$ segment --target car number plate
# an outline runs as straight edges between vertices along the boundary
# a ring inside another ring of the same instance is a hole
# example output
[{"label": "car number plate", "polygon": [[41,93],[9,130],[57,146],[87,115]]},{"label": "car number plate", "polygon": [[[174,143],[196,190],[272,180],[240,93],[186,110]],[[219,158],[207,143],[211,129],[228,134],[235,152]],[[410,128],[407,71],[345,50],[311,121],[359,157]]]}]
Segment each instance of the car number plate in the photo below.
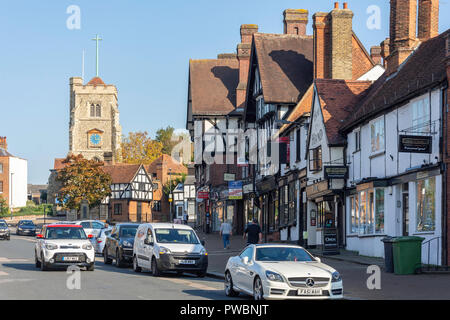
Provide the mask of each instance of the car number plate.
[{"label": "car number plate", "polygon": [[320,289],[298,289],[298,295],[322,295],[322,290]]},{"label": "car number plate", "polygon": [[61,260],[66,261],[78,261],[78,257],[63,257],[63,259]]},{"label": "car number plate", "polygon": [[191,265],[195,264],[195,260],[180,260],[180,262],[178,263],[183,264]]}]

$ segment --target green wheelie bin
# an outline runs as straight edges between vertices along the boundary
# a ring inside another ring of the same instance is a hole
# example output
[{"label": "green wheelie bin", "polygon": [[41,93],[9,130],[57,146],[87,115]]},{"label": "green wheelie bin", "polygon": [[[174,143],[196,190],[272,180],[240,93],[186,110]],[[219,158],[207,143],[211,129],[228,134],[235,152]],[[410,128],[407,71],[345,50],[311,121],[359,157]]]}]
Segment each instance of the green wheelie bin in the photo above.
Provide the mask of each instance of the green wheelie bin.
[{"label": "green wheelie bin", "polygon": [[414,274],[417,270],[421,268],[421,253],[422,243],[425,238],[413,236],[407,236],[405,237],[400,237],[392,239],[393,245],[394,269],[394,273],[398,275],[403,275]]}]

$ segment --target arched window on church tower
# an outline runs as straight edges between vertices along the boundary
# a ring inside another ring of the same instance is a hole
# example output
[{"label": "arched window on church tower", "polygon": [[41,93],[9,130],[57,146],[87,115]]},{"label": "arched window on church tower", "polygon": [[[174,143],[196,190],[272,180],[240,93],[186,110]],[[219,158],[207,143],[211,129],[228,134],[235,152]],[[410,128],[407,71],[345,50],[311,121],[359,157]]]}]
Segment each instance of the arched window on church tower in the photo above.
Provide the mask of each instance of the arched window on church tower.
[{"label": "arched window on church tower", "polygon": [[91,104],[90,109],[90,115],[91,117],[95,117],[95,105],[93,104]]},{"label": "arched window on church tower", "polygon": [[96,117],[101,117],[101,107],[98,103],[96,106]]}]

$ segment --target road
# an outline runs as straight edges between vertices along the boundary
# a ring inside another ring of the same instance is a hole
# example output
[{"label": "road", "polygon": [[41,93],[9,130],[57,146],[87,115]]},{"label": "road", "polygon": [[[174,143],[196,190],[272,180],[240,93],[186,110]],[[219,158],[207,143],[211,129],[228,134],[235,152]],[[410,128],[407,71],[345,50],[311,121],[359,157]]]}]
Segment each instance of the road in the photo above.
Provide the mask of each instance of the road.
[{"label": "road", "polygon": [[149,300],[228,300],[223,291],[223,281],[210,278],[199,278],[187,274],[180,277],[175,275],[169,275],[159,278],[152,277],[151,273],[145,272],[140,274],[136,273],[130,268],[118,268],[112,265],[104,265],[103,258],[98,257],[96,261],[96,268],[94,272],[81,271],[80,289],[68,290],[67,281],[70,276],[65,270],[42,272],[34,266],[34,238],[21,236],[11,235],[11,241],[0,241],[0,300],[7,299],[61,299],[65,300],[78,299],[109,299],[134,300],[138,299]]},{"label": "road", "polygon": [[[34,237],[16,236],[12,229],[11,241],[0,241],[0,300],[7,299],[61,299],[65,300],[80,299],[109,299],[132,300],[140,299],[147,300],[228,300],[223,291],[223,281],[211,278],[200,278],[187,274],[180,276],[168,274],[159,278],[153,278],[150,272],[136,273],[130,268],[118,268],[112,265],[104,265],[102,257],[97,257],[95,272],[84,271],[80,273],[80,289],[69,290],[67,286],[67,282],[70,276],[65,270],[42,272],[34,266]],[[344,295],[346,299],[378,300],[419,299],[450,299],[450,292],[448,288],[450,281],[450,275],[417,275],[401,276],[380,272],[380,290],[369,290],[366,283],[369,276],[367,272],[367,266],[325,258],[323,262],[332,266],[340,272],[344,283]],[[240,295],[237,300],[244,301],[250,298]]]}]

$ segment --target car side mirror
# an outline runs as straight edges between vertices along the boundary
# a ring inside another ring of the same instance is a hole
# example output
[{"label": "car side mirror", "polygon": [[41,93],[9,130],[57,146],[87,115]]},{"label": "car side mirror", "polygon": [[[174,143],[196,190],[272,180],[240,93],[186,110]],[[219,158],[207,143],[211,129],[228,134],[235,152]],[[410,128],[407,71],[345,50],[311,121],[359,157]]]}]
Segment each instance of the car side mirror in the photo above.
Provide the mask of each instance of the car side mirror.
[{"label": "car side mirror", "polygon": [[321,263],[321,259],[319,257],[315,257],[315,260],[320,263]]},{"label": "car side mirror", "polygon": [[244,263],[246,266],[249,262],[249,258],[246,256],[242,258],[243,265]]},{"label": "car side mirror", "polygon": [[145,239],[144,240],[144,244],[152,246],[154,245],[154,242],[152,242],[147,238]]},{"label": "car side mirror", "polygon": [[205,246],[205,242],[206,244],[205,240],[201,240],[202,247],[203,246]]}]

